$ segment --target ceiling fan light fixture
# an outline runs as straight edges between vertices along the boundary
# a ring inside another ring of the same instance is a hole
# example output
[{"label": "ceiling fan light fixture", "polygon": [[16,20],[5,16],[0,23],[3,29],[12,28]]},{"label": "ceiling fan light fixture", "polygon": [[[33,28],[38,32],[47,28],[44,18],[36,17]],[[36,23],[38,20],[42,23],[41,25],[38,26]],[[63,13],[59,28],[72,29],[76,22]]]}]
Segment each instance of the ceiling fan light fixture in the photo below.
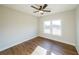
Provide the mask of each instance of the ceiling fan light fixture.
[{"label": "ceiling fan light fixture", "polygon": [[43,11],[39,11],[39,14],[43,15],[45,13]]},{"label": "ceiling fan light fixture", "polygon": [[39,13],[43,13],[43,11],[39,11]]}]

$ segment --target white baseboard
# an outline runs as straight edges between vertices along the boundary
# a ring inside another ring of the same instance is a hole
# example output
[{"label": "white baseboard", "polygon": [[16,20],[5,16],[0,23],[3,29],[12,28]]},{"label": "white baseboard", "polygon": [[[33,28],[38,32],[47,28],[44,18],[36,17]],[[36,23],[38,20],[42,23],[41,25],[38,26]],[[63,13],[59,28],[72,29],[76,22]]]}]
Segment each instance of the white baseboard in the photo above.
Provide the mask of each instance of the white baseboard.
[{"label": "white baseboard", "polygon": [[76,49],[79,55],[79,48],[76,47]]},{"label": "white baseboard", "polygon": [[38,36],[34,36],[29,38],[23,40],[24,41],[20,40],[22,41],[19,41],[8,43],[6,45],[5,44],[3,48],[0,48],[0,51],[2,51],[12,47],[17,45],[23,42],[27,41],[36,37]]},{"label": "white baseboard", "polygon": [[[76,45],[73,43],[71,43],[66,41],[56,40],[54,41],[57,41],[68,44],[74,46]],[[53,39],[43,36],[39,36],[42,37],[47,38],[51,40]]]},{"label": "white baseboard", "polygon": [[[0,47],[0,51],[2,51],[9,48],[17,45],[23,42],[27,41],[36,37],[38,36],[32,36],[32,37],[19,41],[11,43],[9,43],[3,46],[5,47],[1,48]],[[68,44],[69,44],[69,43],[61,41],[58,42],[62,42]],[[74,44],[70,43],[70,45],[76,46]],[[41,37],[47,38],[48,37],[40,36]],[[76,49],[78,50],[77,47]],[[78,51],[78,53],[79,53],[79,52]]]}]

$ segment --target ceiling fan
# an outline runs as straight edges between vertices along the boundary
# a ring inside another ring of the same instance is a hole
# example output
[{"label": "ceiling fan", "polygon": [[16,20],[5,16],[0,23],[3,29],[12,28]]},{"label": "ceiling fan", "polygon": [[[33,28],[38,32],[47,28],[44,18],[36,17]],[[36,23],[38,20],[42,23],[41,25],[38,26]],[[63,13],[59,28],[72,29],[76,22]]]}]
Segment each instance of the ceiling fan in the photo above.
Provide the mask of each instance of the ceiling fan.
[{"label": "ceiling fan", "polygon": [[[35,6],[32,5],[30,6],[38,11],[34,11],[34,13],[37,13],[38,12],[43,15],[45,11],[46,12],[52,12],[49,10],[45,10],[45,9],[48,5],[47,4],[39,5],[35,4]],[[37,7],[36,8],[36,6],[37,6]]]}]

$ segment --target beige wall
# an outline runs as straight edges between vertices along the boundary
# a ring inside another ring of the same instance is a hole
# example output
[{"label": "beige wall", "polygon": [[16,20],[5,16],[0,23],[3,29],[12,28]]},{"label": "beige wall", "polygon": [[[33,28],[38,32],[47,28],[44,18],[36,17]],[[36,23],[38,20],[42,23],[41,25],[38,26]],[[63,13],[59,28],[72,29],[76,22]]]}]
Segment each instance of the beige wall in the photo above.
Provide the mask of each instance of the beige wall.
[{"label": "beige wall", "polygon": [[79,54],[79,5],[78,8],[76,10],[76,47]]},{"label": "beige wall", "polygon": [[[75,45],[75,39],[76,41],[75,34],[75,11],[73,10],[71,11],[69,11],[56,14],[48,16],[42,17],[39,21],[39,25],[40,23],[39,28],[39,36],[40,36],[52,39],[52,40],[56,40],[62,42],[73,45]],[[56,19],[60,19],[62,23],[60,24],[62,24],[61,27],[62,31],[62,35],[60,36],[55,36],[51,34],[45,34],[43,31],[43,22],[47,20],[58,20]]]},{"label": "beige wall", "polygon": [[1,27],[2,23],[2,19],[1,21],[2,17],[2,14],[1,16],[2,9],[0,9],[0,41],[2,38],[2,25]]},{"label": "beige wall", "polygon": [[[15,45],[24,41],[26,41],[37,36],[37,18],[36,18],[32,16],[18,11],[4,7],[0,6],[0,35],[2,35],[0,38],[0,51]],[[2,32],[1,30],[2,28]]]}]

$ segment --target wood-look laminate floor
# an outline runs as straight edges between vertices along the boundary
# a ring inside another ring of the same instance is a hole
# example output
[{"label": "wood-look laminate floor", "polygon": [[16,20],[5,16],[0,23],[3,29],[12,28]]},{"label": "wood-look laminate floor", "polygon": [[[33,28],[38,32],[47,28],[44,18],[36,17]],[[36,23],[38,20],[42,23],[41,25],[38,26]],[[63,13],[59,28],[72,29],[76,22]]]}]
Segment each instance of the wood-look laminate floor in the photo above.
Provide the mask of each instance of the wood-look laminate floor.
[{"label": "wood-look laminate floor", "polygon": [[40,37],[37,37],[33,39],[26,42],[24,42],[15,46],[0,52],[0,55],[35,55],[33,54],[40,55],[78,55],[78,54],[74,46],[66,44],[59,42],[48,39]]}]

